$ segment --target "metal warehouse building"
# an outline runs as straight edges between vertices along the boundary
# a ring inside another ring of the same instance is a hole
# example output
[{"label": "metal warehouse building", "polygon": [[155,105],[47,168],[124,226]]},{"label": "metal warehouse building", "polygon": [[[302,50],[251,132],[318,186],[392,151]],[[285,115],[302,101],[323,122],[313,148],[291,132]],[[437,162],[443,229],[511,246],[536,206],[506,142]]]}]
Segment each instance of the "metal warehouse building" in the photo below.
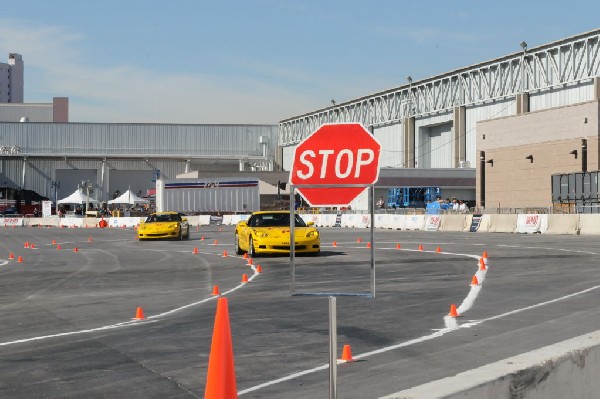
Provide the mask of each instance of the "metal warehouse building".
[{"label": "metal warehouse building", "polygon": [[[477,201],[480,206],[507,207],[537,206],[547,207],[552,205],[551,174],[599,169],[598,149],[600,82],[600,29],[529,49],[525,42],[521,43],[521,51],[498,58],[415,82],[410,77],[405,85],[280,121],[280,143],[282,147],[282,162],[285,168],[290,168],[294,146],[323,123],[358,122],[369,128],[382,144],[382,167],[396,170],[398,175],[403,175],[403,169],[468,168],[477,175]],[[582,141],[587,144],[587,165],[582,165],[574,151],[582,151]]]}]

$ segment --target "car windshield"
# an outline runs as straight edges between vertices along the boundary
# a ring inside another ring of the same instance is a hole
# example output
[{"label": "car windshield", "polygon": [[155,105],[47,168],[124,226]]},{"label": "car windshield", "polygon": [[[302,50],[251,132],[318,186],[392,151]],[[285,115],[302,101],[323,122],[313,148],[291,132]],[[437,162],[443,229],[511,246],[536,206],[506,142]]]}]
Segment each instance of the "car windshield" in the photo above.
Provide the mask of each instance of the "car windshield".
[{"label": "car windshield", "polygon": [[179,215],[175,214],[154,214],[149,216],[146,220],[147,223],[158,222],[175,222],[180,220]]},{"label": "car windshield", "polygon": [[[248,223],[249,227],[281,227],[290,226],[290,213],[263,213],[261,214],[257,214],[252,216]],[[295,215],[295,227],[306,227],[306,224],[300,216]]]}]

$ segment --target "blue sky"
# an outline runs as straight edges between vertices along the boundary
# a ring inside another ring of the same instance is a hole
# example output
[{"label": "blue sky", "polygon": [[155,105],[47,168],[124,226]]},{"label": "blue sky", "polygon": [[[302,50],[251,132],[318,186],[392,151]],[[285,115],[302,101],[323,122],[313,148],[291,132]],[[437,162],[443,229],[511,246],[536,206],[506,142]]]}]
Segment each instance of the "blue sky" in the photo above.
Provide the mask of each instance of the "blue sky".
[{"label": "blue sky", "polygon": [[23,0],[4,3],[0,15],[0,61],[7,62],[9,52],[22,53],[25,63],[25,102],[51,102],[53,96],[68,96],[70,100],[70,120],[74,122],[227,123],[275,123],[286,118],[329,106],[331,99],[341,102],[405,84],[407,75],[417,80],[519,51],[519,43],[525,39],[530,48],[598,28],[600,5],[597,1],[391,1],[248,0],[244,1],[206,1],[106,0],[95,2],[75,0]]}]

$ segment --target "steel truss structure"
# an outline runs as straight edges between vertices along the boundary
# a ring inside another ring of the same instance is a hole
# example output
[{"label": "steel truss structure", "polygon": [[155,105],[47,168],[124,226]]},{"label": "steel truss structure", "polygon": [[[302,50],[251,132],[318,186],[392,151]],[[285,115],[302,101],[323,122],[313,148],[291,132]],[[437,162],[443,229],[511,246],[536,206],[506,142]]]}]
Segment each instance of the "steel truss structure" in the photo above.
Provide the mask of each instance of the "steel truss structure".
[{"label": "steel truss structure", "polygon": [[534,93],[584,82],[598,76],[600,69],[600,29],[527,50],[526,43],[522,43],[523,51],[500,58],[440,75],[354,100],[342,103],[307,114],[281,121],[279,125],[279,145],[287,146],[296,144],[324,123],[358,122],[370,127],[397,123],[405,118],[447,111],[458,106],[467,106],[512,97],[519,93]]}]

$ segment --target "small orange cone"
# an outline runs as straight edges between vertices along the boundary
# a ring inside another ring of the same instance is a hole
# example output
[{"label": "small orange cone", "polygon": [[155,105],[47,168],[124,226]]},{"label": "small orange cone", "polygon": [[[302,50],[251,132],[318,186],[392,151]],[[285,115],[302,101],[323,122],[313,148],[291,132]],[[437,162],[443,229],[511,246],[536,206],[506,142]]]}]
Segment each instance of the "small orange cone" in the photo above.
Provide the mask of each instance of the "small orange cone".
[{"label": "small orange cone", "polygon": [[89,236],[88,241],[88,243],[92,243],[92,238],[93,237]]},{"label": "small orange cone", "polygon": [[194,254],[198,254],[198,248],[196,247],[195,246],[192,253]]},{"label": "small orange cone", "polygon": [[18,256],[17,261],[18,263],[22,263],[23,261],[23,260],[22,256]]},{"label": "small orange cone", "polygon": [[401,245],[399,243],[396,245],[396,249],[399,249],[397,250],[401,249]]},{"label": "small orange cone", "polygon": [[371,248],[371,242],[368,242],[367,244],[367,248]]},{"label": "small orange cone", "polygon": [[248,254],[246,253],[243,254],[243,259],[248,259]]},{"label": "small orange cone", "polygon": [[352,356],[351,346],[347,344],[346,343],[343,347],[342,356],[340,360],[347,362],[351,362],[355,361]]},{"label": "small orange cone", "polygon": [[472,278],[472,281],[470,285],[473,286],[478,286],[480,285],[478,279],[476,275],[475,274]]},{"label": "small orange cone", "polygon": [[419,251],[423,251],[424,250],[423,245],[419,245],[418,249]]},{"label": "small orange cone", "polygon": [[261,265],[257,265],[256,268],[256,272],[258,273],[262,273],[262,270]]},{"label": "small orange cone", "polygon": [[253,262],[252,258],[248,258],[247,263],[247,265],[252,265],[253,263]]},{"label": "small orange cone", "polygon": [[137,320],[143,320],[145,319],[144,312],[142,307],[137,307],[136,312],[136,316],[132,319]]},{"label": "small orange cone", "polygon": [[14,260],[15,258],[14,254],[12,252],[8,254],[10,255],[9,256],[8,259],[10,260]]},{"label": "small orange cone", "polygon": [[77,253],[78,252],[79,252],[78,248],[76,247],[74,247],[73,252]]},{"label": "small orange cone", "polygon": [[485,263],[484,259],[483,258],[479,258],[479,270],[485,270],[487,269]]},{"label": "small orange cone", "polygon": [[218,245],[218,240],[215,239],[213,243],[213,245]]},{"label": "small orange cone", "polygon": [[363,242],[362,241],[362,240],[359,236],[356,242],[359,243]]},{"label": "small orange cone", "polygon": [[228,257],[228,254],[226,250],[224,250],[222,256],[223,257]]},{"label": "small orange cone", "polygon": [[31,243],[30,246],[31,249],[35,249],[35,244],[33,243]]},{"label": "small orange cone", "polygon": [[461,316],[457,313],[457,309],[455,304],[451,304],[450,309],[450,314],[449,312],[448,316],[453,317],[457,317]]},{"label": "small orange cone", "polygon": [[224,297],[220,297],[217,302],[217,306],[209,360],[205,390],[205,399],[236,399],[238,396],[237,391],[233,349],[227,299]]},{"label": "small orange cone", "polygon": [[29,242],[25,242],[24,244],[24,248],[29,248],[30,247],[30,243]]},{"label": "small orange cone", "polygon": [[333,241],[332,245],[333,247],[337,247],[337,242],[335,241]]},{"label": "small orange cone", "polygon": [[56,250],[61,250],[61,246],[59,243],[56,247]]},{"label": "small orange cone", "polygon": [[214,284],[212,294],[213,296],[217,296],[221,294],[219,292],[219,288],[216,284],[215,286]]},{"label": "small orange cone", "polygon": [[487,251],[484,250],[482,254],[482,258],[487,259],[488,257]]},{"label": "small orange cone", "polygon": [[441,253],[441,247],[439,246],[437,246],[436,251],[436,253]]},{"label": "small orange cone", "polygon": [[202,235],[200,240],[203,241],[205,240],[205,237]]},{"label": "small orange cone", "polygon": [[56,245],[56,241],[54,238],[52,241],[52,245]]},{"label": "small orange cone", "polygon": [[248,282],[248,278],[247,274],[243,274],[242,277],[242,283],[246,283]]}]

